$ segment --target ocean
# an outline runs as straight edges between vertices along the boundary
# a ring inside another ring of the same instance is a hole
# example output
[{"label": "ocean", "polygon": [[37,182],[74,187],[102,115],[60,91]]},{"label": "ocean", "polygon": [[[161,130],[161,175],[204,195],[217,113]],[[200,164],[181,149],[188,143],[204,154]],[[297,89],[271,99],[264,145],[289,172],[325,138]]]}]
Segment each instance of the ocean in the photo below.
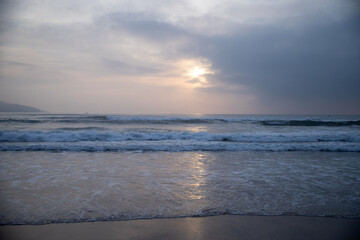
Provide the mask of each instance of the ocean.
[{"label": "ocean", "polygon": [[0,224],[39,224],[65,222],[104,221],[196,216],[197,217],[227,214],[242,215],[280,215],[323,216],[360,218],[360,116],[268,115],[107,115],[83,114],[41,114],[0,114]]}]

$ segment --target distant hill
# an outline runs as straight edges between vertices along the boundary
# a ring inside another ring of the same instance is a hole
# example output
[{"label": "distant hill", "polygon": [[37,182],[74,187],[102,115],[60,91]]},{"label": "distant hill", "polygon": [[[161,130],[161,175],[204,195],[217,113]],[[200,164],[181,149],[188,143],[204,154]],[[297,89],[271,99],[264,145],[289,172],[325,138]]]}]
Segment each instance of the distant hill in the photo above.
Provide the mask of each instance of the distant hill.
[{"label": "distant hill", "polygon": [[3,102],[0,101],[0,112],[43,112],[45,111],[36,108],[24,105],[16,104],[11,104]]}]

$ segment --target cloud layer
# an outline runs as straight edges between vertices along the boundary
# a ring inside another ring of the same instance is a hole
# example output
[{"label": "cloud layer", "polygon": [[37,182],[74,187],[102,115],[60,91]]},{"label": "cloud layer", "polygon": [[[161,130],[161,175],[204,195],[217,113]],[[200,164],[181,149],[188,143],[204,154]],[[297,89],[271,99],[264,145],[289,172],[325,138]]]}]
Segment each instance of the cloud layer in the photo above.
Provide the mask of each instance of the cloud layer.
[{"label": "cloud layer", "polygon": [[[329,0],[309,1],[292,0],[262,1],[110,1],[15,1],[2,1],[1,23],[0,72],[1,100],[14,103],[26,103],[54,112],[168,113],[189,113],[193,112],[214,113],[333,113],[359,114],[360,97],[360,52],[359,5],[354,1]],[[200,76],[191,72],[194,68],[202,69]]]}]

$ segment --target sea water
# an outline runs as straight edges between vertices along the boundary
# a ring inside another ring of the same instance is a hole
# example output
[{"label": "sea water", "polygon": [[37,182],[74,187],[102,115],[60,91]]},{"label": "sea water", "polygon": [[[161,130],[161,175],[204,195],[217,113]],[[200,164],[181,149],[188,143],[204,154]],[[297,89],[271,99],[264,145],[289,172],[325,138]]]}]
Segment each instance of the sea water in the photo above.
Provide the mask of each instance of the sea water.
[{"label": "sea water", "polygon": [[36,224],[58,222],[98,221],[169,217],[202,216],[225,214],[282,215],[360,217],[360,116],[305,116],[283,115],[128,115],[50,114],[0,114],[0,224]]}]

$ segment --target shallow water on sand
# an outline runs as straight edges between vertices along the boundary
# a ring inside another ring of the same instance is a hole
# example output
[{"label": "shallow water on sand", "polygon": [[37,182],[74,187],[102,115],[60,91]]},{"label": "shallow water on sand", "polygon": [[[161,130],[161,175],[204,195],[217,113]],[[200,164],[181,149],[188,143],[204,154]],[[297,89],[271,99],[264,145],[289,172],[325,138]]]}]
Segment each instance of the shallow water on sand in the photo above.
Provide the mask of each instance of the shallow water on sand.
[{"label": "shallow water on sand", "polygon": [[360,217],[360,153],[344,152],[188,152],[52,152],[43,151],[31,152],[0,152],[0,224],[26,223],[71,222],[101,220],[117,220],[164,217],[202,216],[222,214],[295,215]]}]

